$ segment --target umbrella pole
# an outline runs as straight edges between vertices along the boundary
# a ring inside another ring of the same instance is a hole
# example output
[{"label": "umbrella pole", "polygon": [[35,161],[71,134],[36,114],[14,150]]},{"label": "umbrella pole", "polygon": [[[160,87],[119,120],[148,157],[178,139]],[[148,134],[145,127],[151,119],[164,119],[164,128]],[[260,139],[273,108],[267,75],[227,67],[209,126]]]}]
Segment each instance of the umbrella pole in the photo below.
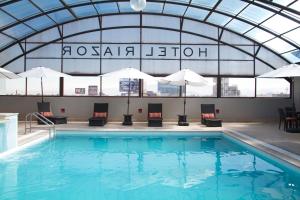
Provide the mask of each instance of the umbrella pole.
[{"label": "umbrella pole", "polygon": [[185,87],[184,87],[185,89],[184,94],[185,92],[184,99],[184,116],[186,113],[186,81],[185,83]]},{"label": "umbrella pole", "polygon": [[292,81],[292,94],[293,108],[297,108],[295,106],[295,79],[293,76]]},{"label": "umbrella pole", "polygon": [[129,115],[129,111],[130,97],[130,92],[131,88],[130,85],[131,86],[130,82],[130,78],[129,77],[129,82],[128,87],[129,85],[128,91],[128,95],[127,106],[127,115]]},{"label": "umbrella pole", "polygon": [[43,80],[41,76],[41,88],[42,98],[42,102],[44,102],[43,95]]}]

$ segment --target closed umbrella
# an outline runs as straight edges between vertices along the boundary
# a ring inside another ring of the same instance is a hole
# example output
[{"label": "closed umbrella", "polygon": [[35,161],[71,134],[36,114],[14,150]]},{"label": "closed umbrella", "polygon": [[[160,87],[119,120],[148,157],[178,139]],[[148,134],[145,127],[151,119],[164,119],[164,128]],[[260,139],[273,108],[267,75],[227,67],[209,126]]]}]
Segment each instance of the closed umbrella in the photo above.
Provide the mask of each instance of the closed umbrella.
[{"label": "closed umbrella", "polygon": [[37,67],[21,73],[18,75],[24,78],[40,78],[41,82],[41,88],[42,98],[42,102],[44,102],[43,93],[43,78],[52,78],[67,77],[71,77],[71,76],[45,67]]},{"label": "closed umbrella", "polygon": [[130,80],[133,79],[139,79],[155,81],[155,78],[134,68],[128,67],[130,68],[125,68],[111,72],[107,73],[103,75],[101,75],[101,77],[106,78],[119,78],[117,79],[125,78],[129,79],[128,92],[127,109],[127,115],[129,115],[130,96],[130,89],[131,91]]},{"label": "closed umbrella", "polygon": [[21,78],[21,77],[14,73],[5,69],[1,68],[0,69],[0,79],[14,79]]},{"label": "closed umbrella", "polygon": [[166,83],[168,83],[172,85],[184,86],[185,87],[184,106],[184,116],[186,112],[185,106],[186,108],[186,85],[197,86],[203,86],[210,85],[208,81],[205,78],[191,70],[187,69],[184,69],[165,77],[162,80],[161,78],[161,82]]},{"label": "closed umbrella", "polygon": [[300,65],[296,64],[290,64],[285,66],[284,66],[277,69],[263,74],[257,77],[258,78],[291,78],[292,80],[292,89],[293,93],[292,97],[293,101],[293,107],[295,107],[295,100],[294,95],[295,97],[294,84],[294,78],[296,77],[300,77]]}]

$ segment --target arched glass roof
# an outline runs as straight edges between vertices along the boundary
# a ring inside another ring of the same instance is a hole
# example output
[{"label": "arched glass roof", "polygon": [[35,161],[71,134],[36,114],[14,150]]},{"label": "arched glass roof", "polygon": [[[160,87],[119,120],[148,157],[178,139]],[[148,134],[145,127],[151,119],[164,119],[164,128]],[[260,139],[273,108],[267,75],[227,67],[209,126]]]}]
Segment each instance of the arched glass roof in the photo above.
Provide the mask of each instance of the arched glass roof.
[{"label": "arched glass roof", "polygon": [[[253,40],[287,59],[290,62],[299,62],[300,56],[300,0],[148,0],[147,5],[142,13],[148,13],[160,15],[177,16],[184,18],[196,20],[217,26],[236,33],[242,36]],[[0,3],[0,51],[4,50],[26,38],[48,29],[68,22],[99,15],[112,15],[124,13],[134,13],[129,4],[129,0],[108,1],[102,0],[3,0]]]}]

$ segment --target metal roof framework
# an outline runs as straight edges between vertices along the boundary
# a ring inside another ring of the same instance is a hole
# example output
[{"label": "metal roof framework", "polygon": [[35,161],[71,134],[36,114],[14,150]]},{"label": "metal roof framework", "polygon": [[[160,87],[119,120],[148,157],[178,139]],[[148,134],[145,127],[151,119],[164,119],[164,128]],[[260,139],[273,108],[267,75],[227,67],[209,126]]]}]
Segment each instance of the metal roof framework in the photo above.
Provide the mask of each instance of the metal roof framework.
[{"label": "metal roof framework", "polygon": [[[263,0],[148,0],[146,8],[139,14],[151,14],[163,16],[170,16],[197,21],[221,28],[223,30],[228,30],[253,41],[258,45],[268,49],[291,63],[300,61],[300,0],[288,0],[284,1],[276,0],[271,1]],[[22,48],[21,41],[34,35],[50,29],[56,26],[60,34],[62,40],[63,38],[59,25],[87,18],[98,16],[125,14],[138,14],[130,8],[129,1],[121,0],[112,1],[102,0],[53,0],[49,1],[41,0],[4,0],[0,2],[0,53],[18,43],[25,55],[26,50]],[[290,55],[293,55],[292,59]]]}]

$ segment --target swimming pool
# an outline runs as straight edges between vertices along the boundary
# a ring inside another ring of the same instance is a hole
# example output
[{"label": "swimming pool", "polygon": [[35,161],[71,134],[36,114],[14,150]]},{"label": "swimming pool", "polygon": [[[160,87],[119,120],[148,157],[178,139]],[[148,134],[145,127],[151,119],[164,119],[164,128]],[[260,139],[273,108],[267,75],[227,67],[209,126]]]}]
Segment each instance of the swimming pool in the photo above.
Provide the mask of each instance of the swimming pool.
[{"label": "swimming pool", "polygon": [[300,199],[300,174],[298,170],[293,169],[255,152],[218,132],[197,134],[185,132],[175,134],[164,132],[158,133],[144,132],[131,134],[126,132],[100,135],[89,133],[72,132],[72,133],[60,132],[55,139],[47,140],[35,145],[0,159],[0,200],[13,199],[68,199],[72,200],[79,199],[102,199],[107,200],[116,199],[133,200],[137,199],[166,200],[170,199],[174,200],[181,199],[192,200],[197,199],[210,200],[217,199],[221,200],[250,199]]}]

